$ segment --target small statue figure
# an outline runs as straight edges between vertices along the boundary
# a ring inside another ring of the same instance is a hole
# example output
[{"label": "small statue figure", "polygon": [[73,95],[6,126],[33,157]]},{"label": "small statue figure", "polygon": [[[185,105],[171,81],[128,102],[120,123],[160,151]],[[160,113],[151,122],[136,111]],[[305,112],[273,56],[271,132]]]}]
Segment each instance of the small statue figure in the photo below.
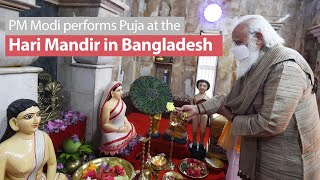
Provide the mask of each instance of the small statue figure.
[{"label": "small statue figure", "polygon": [[[200,151],[205,151],[204,144],[204,140],[206,128],[208,117],[207,115],[197,115],[192,118],[192,132],[193,136],[192,140],[191,149],[196,150],[197,150],[198,147]],[[210,84],[207,80],[201,79],[196,82],[196,87],[198,88],[199,92],[199,93],[194,96],[191,101],[191,104],[200,104],[209,99],[205,92],[210,88]],[[198,127],[200,124],[200,141],[198,145],[197,143],[197,137]]]},{"label": "small statue figure", "polygon": [[[15,180],[22,179],[38,180],[42,179],[55,180],[53,179],[63,180],[67,180],[67,178],[64,174],[56,173],[57,165],[55,151],[50,137],[44,132],[38,129],[41,119],[39,106],[35,101],[28,99],[18,99],[10,104],[7,109],[7,128],[5,133],[0,142],[0,179],[11,179]],[[47,165],[47,171],[46,176],[43,172],[44,165]]]},{"label": "small statue figure", "polygon": [[188,123],[189,122],[185,121],[185,117],[178,117],[173,111],[170,115],[170,118],[168,126],[169,126],[165,131],[163,138],[169,140],[171,140],[172,135],[174,138],[174,142],[182,144],[184,144],[186,143],[188,138],[187,133],[187,127]]},{"label": "small statue figure", "polygon": [[43,72],[39,74],[38,94],[39,107],[42,113],[41,114],[42,121],[41,124],[45,123],[48,121],[55,119],[59,119],[61,115],[60,114],[59,110],[60,106],[59,102],[61,102],[63,98],[63,97],[59,94],[62,89],[62,85],[58,82],[52,79],[51,75],[47,73]]},{"label": "small statue figure", "polygon": [[114,82],[109,83],[107,87],[104,92],[100,105],[100,110],[99,117],[100,125],[102,133],[102,138],[100,147],[100,151],[107,155],[109,154],[112,155],[118,154],[121,150],[125,149],[129,142],[137,135],[134,125],[130,123],[125,115],[126,109],[126,105],[121,97],[123,93],[122,86],[120,82],[112,81]]}]

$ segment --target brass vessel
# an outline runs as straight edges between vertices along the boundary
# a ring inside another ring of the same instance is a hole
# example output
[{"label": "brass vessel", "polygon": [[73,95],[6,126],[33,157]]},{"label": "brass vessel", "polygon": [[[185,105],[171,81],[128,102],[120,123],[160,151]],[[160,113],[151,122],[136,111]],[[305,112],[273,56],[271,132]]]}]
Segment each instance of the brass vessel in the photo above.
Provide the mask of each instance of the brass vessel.
[{"label": "brass vessel", "polygon": [[160,171],[166,168],[167,160],[165,157],[161,156],[155,156],[151,158],[151,165],[153,169],[153,170]]},{"label": "brass vessel", "polygon": [[157,135],[159,131],[158,131],[160,123],[161,117],[162,119],[162,114],[157,114],[155,115],[150,115],[149,117],[152,123],[151,124],[152,128],[151,126],[151,135],[153,136],[157,136]]},{"label": "brass vessel", "polygon": [[73,180],[80,180],[82,175],[82,173],[88,166],[89,168],[90,163],[92,163],[97,166],[99,166],[104,162],[108,163],[111,162],[116,162],[120,164],[125,170],[126,174],[129,178],[129,179],[133,179],[135,175],[133,166],[127,161],[123,159],[116,157],[105,157],[101,158],[95,159],[86,163],[79,167],[77,171],[73,174]]}]

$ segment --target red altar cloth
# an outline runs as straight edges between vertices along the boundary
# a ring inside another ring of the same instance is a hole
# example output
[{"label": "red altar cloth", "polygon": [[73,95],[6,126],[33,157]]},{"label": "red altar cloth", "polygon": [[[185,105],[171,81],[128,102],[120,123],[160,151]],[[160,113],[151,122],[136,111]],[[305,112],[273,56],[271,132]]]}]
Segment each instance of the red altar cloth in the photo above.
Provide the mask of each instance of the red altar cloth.
[{"label": "red altar cloth", "polygon": [[[156,155],[161,153],[165,153],[167,156],[168,157],[170,152],[171,142],[162,138],[163,137],[159,137],[159,138],[151,140],[151,150],[152,154]],[[188,143],[184,144],[173,143],[173,150],[172,157],[175,158],[181,158],[190,157],[190,153],[187,146]]]},{"label": "red altar cloth", "polygon": [[137,157],[138,156],[139,156],[142,151],[142,145],[141,143],[137,145],[131,150],[131,151],[129,155],[126,156],[120,155],[119,154],[114,156],[119,157],[126,160],[131,163],[135,163],[134,162]]},{"label": "red altar cloth", "polygon": [[[137,133],[143,136],[146,136],[146,133],[149,128],[150,123],[149,122],[149,116],[144,114],[135,113],[131,113],[127,117],[129,121],[133,123],[136,129]],[[151,144],[151,155],[153,156],[160,153],[165,153],[168,157],[170,150],[170,141],[166,140],[161,137],[156,139],[152,139]],[[190,153],[189,153],[187,145],[190,141],[186,144],[180,144],[174,143],[173,150],[173,161],[176,166],[175,171],[180,173],[177,167],[180,161],[185,158],[190,157]],[[225,179],[225,173],[227,169],[227,164],[223,169],[219,170],[210,170],[209,175],[203,180],[221,180]],[[162,118],[160,122],[159,130],[162,135],[168,126],[168,119]],[[141,169],[141,159],[135,160],[132,164],[136,170]],[[192,136],[192,126],[190,123],[187,128],[188,136],[190,139]],[[208,140],[209,134],[209,128],[207,127],[206,129],[205,142]],[[163,174],[168,170],[164,170],[159,173],[158,179],[161,180]],[[148,147],[146,143],[146,152]],[[191,179],[185,176],[187,179]],[[199,141],[199,135],[198,138]]]},{"label": "red altar cloth", "polygon": [[84,137],[86,128],[86,116],[83,121],[79,121],[77,124],[73,125],[69,125],[65,130],[66,131],[60,131],[57,133],[52,132],[49,135],[53,143],[54,148],[56,152],[62,149],[62,143],[65,139],[70,137],[75,134],[79,136],[80,141],[82,141]]}]

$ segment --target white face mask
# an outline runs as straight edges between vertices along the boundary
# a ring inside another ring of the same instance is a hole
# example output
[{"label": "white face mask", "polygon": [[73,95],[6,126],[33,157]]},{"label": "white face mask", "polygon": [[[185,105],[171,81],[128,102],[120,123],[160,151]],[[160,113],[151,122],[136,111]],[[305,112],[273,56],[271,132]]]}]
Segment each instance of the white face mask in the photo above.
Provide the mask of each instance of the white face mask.
[{"label": "white face mask", "polygon": [[[253,40],[249,40],[247,44],[246,49],[244,48],[240,49],[239,46],[235,46],[234,47],[236,48],[236,52],[240,52],[241,55],[236,56],[237,72],[237,79],[241,77],[247,73],[251,68],[254,64],[256,64],[259,58],[260,53],[260,49],[259,48],[256,44],[256,40],[255,39]],[[240,51],[246,51],[248,50],[249,55],[247,56],[242,52]],[[244,46],[245,45],[240,45],[240,46]],[[247,58],[242,58],[245,57]],[[241,54],[242,53],[244,54]],[[242,60],[239,60],[240,59]]]},{"label": "white face mask", "polygon": [[231,51],[234,55],[238,61],[240,61],[248,57],[249,57],[249,51],[248,47],[244,45],[242,45],[236,46],[238,45],[234,46],[230,49]]},{"label": "white face mask", "polygon": [[248,58],[250,54],[249,51],[248,47],[244,44],[248,44],[249,42],[252,38],[254,34],[252,31],[251,34],[250,34],[248,39],[247,42],[241,45],[234,44],[231,48],[230,51],[231,49],[231,51],[234,55],[238,61],[244,60],[244,59]]}]

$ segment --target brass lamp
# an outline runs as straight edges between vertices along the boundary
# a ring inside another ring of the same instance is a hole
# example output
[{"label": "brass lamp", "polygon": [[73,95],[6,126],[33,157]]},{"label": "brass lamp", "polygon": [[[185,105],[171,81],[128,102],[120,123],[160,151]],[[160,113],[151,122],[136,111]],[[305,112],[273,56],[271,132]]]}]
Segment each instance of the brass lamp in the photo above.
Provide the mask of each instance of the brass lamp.
[{"label": "brass lamp", "polygon": [[160,132],[158,131],[162,114],[157,114],[155,115],[151,115],[149,116],[150,120],[151,128],[149,131],[149,134],[151,131],[151,137],[154,138],[158,138],[160,136]]}]

